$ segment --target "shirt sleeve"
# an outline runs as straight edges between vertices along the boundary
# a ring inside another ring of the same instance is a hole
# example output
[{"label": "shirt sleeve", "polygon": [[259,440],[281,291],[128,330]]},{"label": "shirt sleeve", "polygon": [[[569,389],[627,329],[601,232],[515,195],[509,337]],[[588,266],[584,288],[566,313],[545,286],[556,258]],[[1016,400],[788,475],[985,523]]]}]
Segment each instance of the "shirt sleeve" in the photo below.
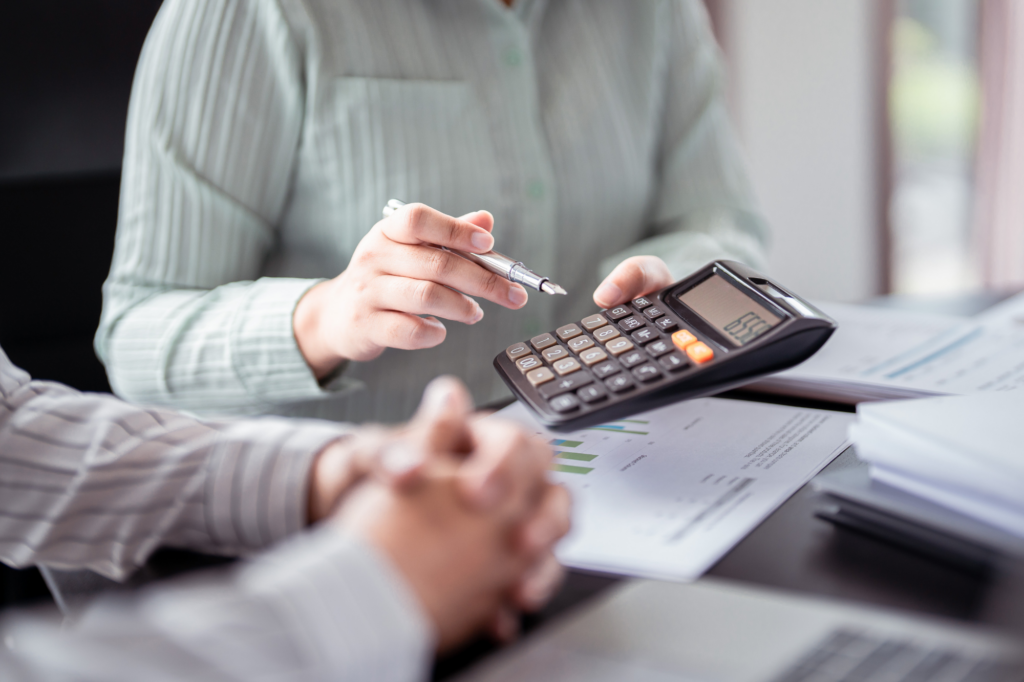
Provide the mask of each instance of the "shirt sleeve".
[{"label": "shirt sleeve", "polygon": [[14,682],[44,680],[115,681],[154,680],[239,681],[256,679],[307,682],[334,680],[404,682],[424,679],[433,646],[433,633],[413,593],[389,563],[369,547],[330,528],[303,535],[231,573],[158,586],[131,597],[107,597],[94,604],[73,627],[64,628],[41,617],[9,616],[0,625],[4,648],[0,648],[0,678]]},{"label": "shirt sleeve", "polygon": [[763,268],[769,231],[760,216],[744,160],[724,101],[721,59],[702,3],[689,0],[676,0],[665,7],[669,14],[665,23],[666,55],[660,154],[657,171],[658,178],[651,219],[650,237],[602,262],[602,273],[609,273],[624,257],[654,253],[664,260],[677,280],[714,259],[726,258],[741,261],[755,268]]},{"label": "shirt sleeve", "polygon": [[319,386],[293,338],[292,316],[298,300],[318,279],[258,278],[286,204],[304,117],[303,61],[288,24],[274,0],[170,0],[162,6],[146,40],[134,80],[128,118],[117,233],[111,271],[104,288],[104,308],[95,344],[116,393],[135,402],[210,410],[223,414],[265,411],[269,404],[315,399],[356,385],[343,380],[329,389]]},{"label": "shirt sleeve", "polygon": [[137,407],[103,394],[84,394],[52,382],[35,381],[12,364],[0,348],[0,559],[13,566],[45,565],[60,569],[88,568],[114,580],[124,579],[159,546],[174,546],[227,555],[243,554],[266,546],[298,531],[306,522],[308,476],[314,455],[346,433],[345,427],[325,422],[291,421],[278,418],[205,422],[168,410]]}]

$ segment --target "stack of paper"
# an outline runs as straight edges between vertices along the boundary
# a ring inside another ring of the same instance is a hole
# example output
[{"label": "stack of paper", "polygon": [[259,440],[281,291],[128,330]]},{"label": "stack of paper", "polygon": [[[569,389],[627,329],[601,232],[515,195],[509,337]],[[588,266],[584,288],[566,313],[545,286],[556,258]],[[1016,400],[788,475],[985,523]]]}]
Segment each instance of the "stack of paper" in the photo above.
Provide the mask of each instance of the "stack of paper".
[{"label": "stack of paper", "polygon": [[858,420],[849,431],[859,456],[870,463],[872,478],[1024,538],[1024,392],[1002,391],[975,396],[943,397],[885,403],[862,404],[858,408]]}]

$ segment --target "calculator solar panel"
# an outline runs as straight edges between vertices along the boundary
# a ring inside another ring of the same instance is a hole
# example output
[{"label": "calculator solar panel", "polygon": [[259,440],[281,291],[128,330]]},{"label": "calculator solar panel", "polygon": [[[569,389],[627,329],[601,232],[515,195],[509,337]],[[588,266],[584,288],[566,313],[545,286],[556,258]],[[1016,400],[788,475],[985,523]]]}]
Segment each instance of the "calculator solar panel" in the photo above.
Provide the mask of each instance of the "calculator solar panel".
[{"label": "calculator solar panel", "polygon": [[739,263],[715,260],[691,276],[652,295],[572,321],[550,331],[512,345],[494,359],[494,366],[516,396],[534,411],[542,423],[555,430],[572,430],[619,418],[681,400],[721,392],[801,362],[818,350],[836,328],[835,322],[803,300]]}]

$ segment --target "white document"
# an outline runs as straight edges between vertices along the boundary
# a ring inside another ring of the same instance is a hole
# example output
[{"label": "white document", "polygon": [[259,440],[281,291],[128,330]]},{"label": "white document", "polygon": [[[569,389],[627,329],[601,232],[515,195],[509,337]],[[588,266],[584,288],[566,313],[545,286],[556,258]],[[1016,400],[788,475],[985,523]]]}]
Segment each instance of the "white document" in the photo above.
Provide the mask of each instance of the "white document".
[{"label": "white document", "polygon": [[498,414],[528,425],[549,439],[557,454],[553,477],[571,491],[574,500],[573,529],[556,550],[561,561],[568,566],[615,573],[674,580],[695,580],[846,447],[846,433],[855,416],[851,414],[740,401],[707,398],[683,402],[567,435],[546,432],[519,402],[504,409]]}]

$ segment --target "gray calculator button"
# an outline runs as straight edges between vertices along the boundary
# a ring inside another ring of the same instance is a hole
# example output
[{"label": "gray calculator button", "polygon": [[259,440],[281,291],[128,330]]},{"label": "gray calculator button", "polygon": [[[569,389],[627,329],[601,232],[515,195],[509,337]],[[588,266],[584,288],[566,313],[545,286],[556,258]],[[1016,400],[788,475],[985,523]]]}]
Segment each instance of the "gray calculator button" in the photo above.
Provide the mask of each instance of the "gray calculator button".
[{"label": "gray calculator button", "polygon": [[606,318],[599,314],[595,314],[581,320],[581,326],[588,331],[592,331],[598,328],[608,324]]},{"label": "gray calculator button", "polygon": [[655,366],[651,364],[645,364],[634,368],[632,370],[633,375],[641,382],[648,382],[658,378],[662,375]]},{"label": "gray calculator button", "polygon": [[620,374],[605,380],[606,387],[613,393],[619,393],[627,391],[633,388],[635,385],[631,378],[625,374]]},{"label": "gray calculator button", "polygon": [[650,327],[643,327],[632,333],[631,338],[638,344],[644,344],[660,337]]},{"label": "gray calculator button", "polygon": [[621,335],[618,330],[610,325],[606,325],[593,331],[594,338],[600,343],[605,343]]},{"label": "gray calculator button", "polygon": [[566,341],[582,334],[582,331],[578,325],[574,324],[570,324],[557,328],[556,333],[559,338]]},{"label": "gray calculator button", "polygon": [[639,350],[634,350],[623,354],[619,358],[619,362],[627,369],[647,361],[649,357]]},{"label": "gray calculator button", "polygon": [[515,361],[522,357],[530,354],[530,350],[526,343],[517,343],[507,348],[506,353],[510,360]]},{"label": "gray calculator button", "polygon": [[555,345],[556,342],[553,336],[549,333],[546,333],[536,336],[531,339],[531,343],[535,349],[539,351]]},{"label": "gray calculator button", "polygon": [[579,390],[576,395],[585,403],[591,403],[598,402],[607,398],[607,392],[600,385],[594,384],[585,387]]},{"label": "gray calculator button", "polygon": [[662,367],[671,372],[679,371],[688,367],[689,363],[680,353],[674,351],[659,358],[658,362]]},{"label": "gray calculator button", "polygon": [[660,339],[645,346],[645,350],[653,357],[658,357],[667,353],[673,350],[673,346],[671,345],[663,339]]},{"label": "gray calculator button", "polygon": [[594,375],[599,378],[603,379],[620,371],[620,366],[614,361],[610,360],[596,365],[590,368]]},{"label": "gray calculator button", "polygon": [[647,318],[653,320],[660,317],[665,313],[655,306],[652,306],[645,309],[643,313]]},{"label": "gray calculator button", "polygon": [[593,379],[584,372],[577,372],[571,375],[563,377],[558,377],[553,381],[547,383],[539,387],[539,391],[542,396],[549,399],[561,394],[575,390],[585,385],[593,383]]},{"label": "gray calculator button", "polygon": [[549,401],[551,408],[555,411],[560,413],[569,412],[578,409],[580,405],[579,401],[574,395],[566,393],[558,396]]},{"label": "gray calculator button", "polygon": [[618,323],[622,329],[628,332],[638,329],[646,324],[635,316],[630,316],[620,320]]},{"label": "gray calculator button", "polygon": [[641,297],[636,299],[632,302],[634,307],[635,307],[639,310],[642,310],[647,307],[652,305],[651,301],[645,297]]},{"label": "gray calculator button", "polygon": [[633,311],[625,306],[617,306],[606,311],[605,310],[605,315],[609,318],[614,321],[618,320],[631,314]]},{"label": "gray calculator button", "polygon": [[663,316],[655,321],[654,323],[661,331],[669,332],[677,328],[677,323],[673,320],[667,316]]},{"label": "gray calculator button", "polygon": [[573,352],[579,354],[595,345],[592,339],[587,336],[578,336],[566,342]]},{"label": "gray calculator button", "polygon": [[563,346],[557,345],[548,348],[543,351],[542,354],[545,360],[550,363],[553,363],[569,356],[568,351]]},{"label": "gray calculator button", "polygon": [[518,369],[524,374],[532,370],[542,366],[541,362],[534,354],[518,359],[515,363]]}]

